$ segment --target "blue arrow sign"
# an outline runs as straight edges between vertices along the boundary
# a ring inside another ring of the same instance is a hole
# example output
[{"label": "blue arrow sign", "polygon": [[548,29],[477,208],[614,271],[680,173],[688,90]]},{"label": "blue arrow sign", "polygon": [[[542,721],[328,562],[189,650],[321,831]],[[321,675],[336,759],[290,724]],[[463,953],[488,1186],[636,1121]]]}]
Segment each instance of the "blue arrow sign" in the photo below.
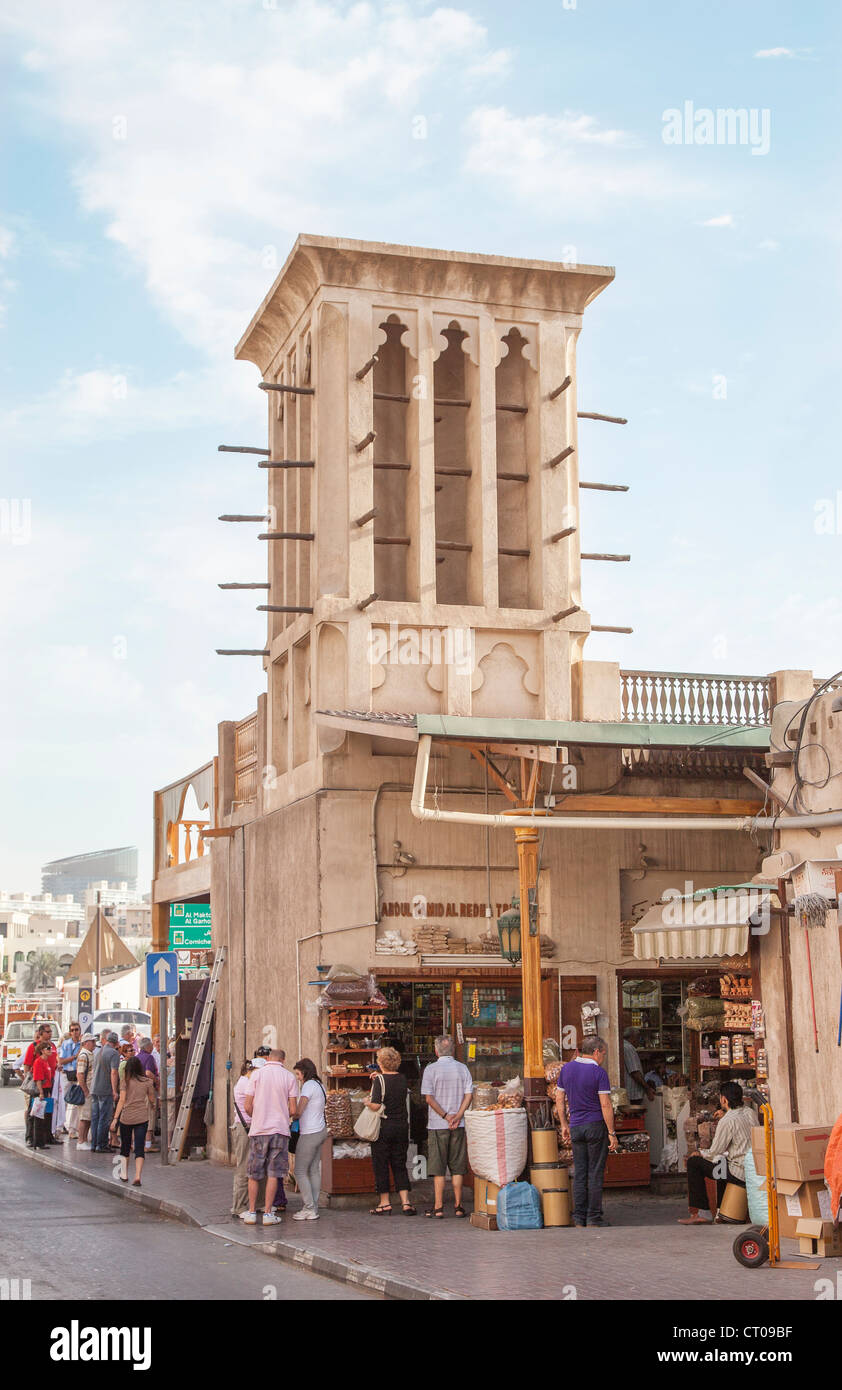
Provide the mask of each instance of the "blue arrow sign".
[{"label": "blue arrow sign", "polygon": [[176,952],[149,952],[146,957],[146,993],[148,997],[176,996],[179,992],[178,967]]}]

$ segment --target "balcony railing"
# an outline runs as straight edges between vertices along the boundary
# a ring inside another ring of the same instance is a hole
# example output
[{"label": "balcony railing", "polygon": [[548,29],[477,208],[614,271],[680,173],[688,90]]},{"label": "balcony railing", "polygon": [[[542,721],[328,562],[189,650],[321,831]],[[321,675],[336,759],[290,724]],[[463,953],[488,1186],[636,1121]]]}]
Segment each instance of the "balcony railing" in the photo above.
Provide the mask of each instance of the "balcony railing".
[{"label": "balcony railing", "polygon": [[243,805],[253,800],[256,796],[258,781],[258,718],[256,712],[235,724],[234,767],[234,806]]},{"label": "balcony railing", "polygon": [[770,715],[770,681],[768,677],[671,672],[621,671],[621,721],[628,722],[756,727],[768,724]]},{"label": "balcony railing", "polygon": [[217,824],[217,759],[212,759],[202,767],[155,793],[155,876],[161,869],[181,866],[205,855],[205,845],[200,833],[202,829]]}]

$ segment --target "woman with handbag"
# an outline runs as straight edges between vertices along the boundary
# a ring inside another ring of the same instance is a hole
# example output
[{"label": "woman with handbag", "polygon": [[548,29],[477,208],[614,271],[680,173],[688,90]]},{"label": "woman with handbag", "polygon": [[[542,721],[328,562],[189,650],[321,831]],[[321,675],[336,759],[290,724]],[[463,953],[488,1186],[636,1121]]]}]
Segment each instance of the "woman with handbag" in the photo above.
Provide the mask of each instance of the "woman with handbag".
[{"label": "woman with handbag", "polygon": [[394,1048],[386,1047],[377,1051],[376,1060],[381,1072],[373,1075],[371,1082],[371,1098],[363,1104],[368,1108],[356,1123],[363,1129],[368,1128],[371,1141],[371,1153],[379,1204],[369,1212],[377,1215],[392,1214],[390,1195],[390,1173],[401,1200],[403,1214],[413,1216],[418,1213],[410,1201],[410,1182],[407,1167],[407,1152],[409,1140],[408,1083],[406,1077],[400,1074],[401,1056]]},{"label": "woman with handbag", "polygon": [[294,1220],[319,1220],[319,1202],[321,1187],[321,1151],[327,1135],[325,1120],[326,1095],[313,1061],[307,1057],[295,1063],[294,1072],[299,1084],[299,1094],[296,1105],[297,1138],[291,1136],[290,1147],[295,1155],[295,1181],[304,1201],[302,1209],[293,1215]]},{"label": "woman with handbag", "polygon": [[128,1183],[128,1163],[134,1142],[135,1170],[133,1186],[141,1187],[141,1176],[145,1154],[145,1140],[148,1127],[150,1097],[153,1091],[152,1078],[144,1072],[143,1065],[135,1055],[127,1059],[117,1107],[109,1129],[113,1136],[119,1123],[120,1135],[120,1180]]}]

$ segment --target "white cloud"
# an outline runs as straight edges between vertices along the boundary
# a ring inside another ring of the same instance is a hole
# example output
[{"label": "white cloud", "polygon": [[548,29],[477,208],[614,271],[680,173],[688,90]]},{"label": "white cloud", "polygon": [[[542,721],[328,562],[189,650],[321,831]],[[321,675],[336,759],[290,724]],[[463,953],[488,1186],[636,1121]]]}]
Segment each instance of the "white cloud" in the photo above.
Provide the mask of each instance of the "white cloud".
[{"label": "white cloud", "polygon": [[708,219],[701,223],[701,226],[719,228],[733,228],[735,225],[735,220],[732,213],[728,212]]},{"label": "white cloud", "polygon": [[674,171],[669,173],[638,151],[639,140],[630,131],[606,127],[590,114],[565,112],[560,115],[516,116],[503,106],[475,108],[466,124],[468,144],[463,165],[467,172],[492,179],[510,195],[546,208],[575,210],[578,216],[592,215],[605,205],[626,198],[644,199],[674,196],[678,187]]},{"label": "white cloud", "polygon": [[792,59],[797,59],[808,54],[813,50],[806,48],[794,49],[779,46],[767,49],[762,49],[755,52],[754,57],[758,59],[777,59],[781,58]]},{"label": "white cloud", "polygon": [[0,25],[19,40],[30,89],[27,94],[80,150],[72,175],[83,209],[102,219],[106,235],[124,250],[129,264],[142,272],[153,301],[180,333],[203,352],[225,361],[298,231],[347,231],[325,223],[348,187],[368,222],[372,185],[411,151],[411,119],[424,111],[427,87],[448,74],[501,72],[505,55],[489,49],[485,27],[464,10],[441,6],[423,13],[407,0],[350,5],[344,0],[296,0],[265,9],[255,0],[218,0],[194,22],[191,11],[156,0],[140,7],[123,0],[83,0],[71,7],[48,7],[10,0],[0,16]]}]

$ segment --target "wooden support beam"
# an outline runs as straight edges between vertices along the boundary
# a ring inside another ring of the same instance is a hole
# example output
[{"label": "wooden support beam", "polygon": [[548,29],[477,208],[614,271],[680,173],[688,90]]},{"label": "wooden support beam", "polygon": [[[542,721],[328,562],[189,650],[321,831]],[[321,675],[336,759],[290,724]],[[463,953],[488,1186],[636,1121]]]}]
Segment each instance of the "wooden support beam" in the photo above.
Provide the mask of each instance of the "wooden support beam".
[{"label": "wooden support beam", "polygon": [[563,450],[548,461],[548,467],[553,468],[569,456],[574,453],[575,449],[573,445],[569,445]]},{"label": "wooden support beam", "polygon": [[225,522],[265,522],[267,519],[266,514],[253,515],[245,514],[222,514],[218,516],[218,520]]},{"label": "wooden support beam", "polygon": [[203,839],[228,838],[233,838],[240,827],[230,826],[228,827],[208,827],[199,830],[199,836]]},{"label": "wooden support beam", "polygon": [[471,404],[471,400],[462,399],[446,398],[434,397],[434,405],[455,407],[462,408],[469,408]]},{"label": "wooden support beam", "polygon": [[361,528],[378,515],[378,507],[372,507],[371,509],[355,520],[355,523],[358,528]]},{"label": "wooden support beam", "polygon": [[314,541],[316,535],[311,532],[306,533],[300,532],[278,531],[258,534],[258,540],[291,540]]},{"label": "wooden support beam", "polygon": [[630,561],[630,555],[626,555],[605,553],[586,553],[582,552],[580,558],[584,560],[604,561],[619,562],[626,562]]},{"label": "wooden support beam", "polygon": [[570,385],[572,381],[572,377],[568,374],[557,388],[549,393],[548,399],[552,401],[562,394]]},{"label": "wooden support beam", "polygon": [[582,489],[587,489],[614,492],[628,492],[630,488],[626,485],[617,485],[580,481],[578,485]]},{"label": "wooden support beam", "polygon": [[449,541],[436,541],[436,550],[467,552],[472,552],[472,544]]},{"label": "wooden support beam", "polygon": [[366,449],[376,439],[376,432],[372,430],[358,443],[355,446],[355,452],[360,453]]},{"label": "wooden support beam", "polygon": [[565,813],[570,811],[615,813],[696,815],[713,816],[753,816],[760,810],[761,802],[740,798],[690,797],[573,793],[567,794],[556,792],[557,806],[562,807]]},{"label": "wooden support beam", "polygon": [[498,411],[521,414],[525,414],[528,413],[528,406],[524,405],[506,404],[498,404],[495,406]]},{"label": "wooden support beam", "polygon": [[557,622],[582,610],[579,605],[573,605],[565,609],[559,611],[551,616],[551,622]]},{"label": "wooden support beam", "polygon": [[589,419],[624,425],[628,423],[627,419],[623,417],[614,417],[603,414],[592,412],[577,412],[577,418]]},{"label": "wooden support beam", "polygon": [[237,582],[230,582],[226,583],[219,583],[218,587],[223,590],[269,590],[271,585],[267,582],[257,582],[253,583]]},{"label": "wooden support beam", "polygon": [[380,392],[373,391],[373,399],[388,402],[408,404],[411,401],[409,395]]},{"label": "wooden support beam", "polygon": [[492,779],[513,806],[518,804],[518,798],[515,791],[498,770],[481,745],[467,744],[472,756],[487,770]]},{"label": "wooden support beam", "polygon": [[[785,817],[793,813],[786,800],[772,786],[768,784],[748,766],[744,766],[742,770],[744,776],[759,790],[771,799],[773,803],[779,807]],[[815,838],[820,838],[820,832],[812,827],[807,827],[809,833]]]},{"label": "wooden support beam", "polygon": [[266,391],[273,391],[297,395],[314,395],[316,390],[312,387],[303,387],[278,383],[260,382],[259,389]]},{"label": "wooden support beam", "polygon": [[368,360],[355,374],[355,379],[361,382],[377,363],[379,359],[375,352]]},{"label": "wooden support beam", "polygon": [[238,446],[218,445],[218,452],[263,455],[268,456],[271,451],[267,448],[262,448],[250,446]]},{"label": "wooden support beam", "polygon": [[396,537],[374,536],[374,544],[391,545],[399,545],[408,546],[412,543],[409,537]]},{"label": "wooden support beam", "polygon": [[766,765],[769,769],[784,766],[791,766],[794,760],[794,754],[793,750],[776,750],[764,754],[764,760]]},{"label": "wooden support beam", "polygon": [[499,472],[498,471],[497,476],[498,481],[507,480],[525,483],[529,481],[529,475],[525,473]]},{"label": "wooden support beam", "polygon": [[608,632],[629,635],[633,633],[633,628],[629,627],[605,625],[600,625],[592,624],[591,629],[592,632]]},{"label": "wooden support beam", "polygon": [[267,605],[258,605],[256,611],[263,612],[288,613],[304,613],[313,614],[313,607],[301,606]]},{"label": "wooden support beam", "polygon": [[438,467],[434,469],[435,474],[442,476],[467,477],[472,477],[472,469],[467,468]]},{"label": "wooden support beam", "polygon": [[277,468],[285,469],[314,468],[315,464],[314,460],[304,461],[280,460],[264,460],[258,463],[258,468],[266,468],[270,469]]},{"label": "wooden support beam", "polygon": [[356,607],[361,612],[365,610],[369,606],[379,599],[379,593],[373,592],[366,598],[357,602]]},{"label": "wooden support beam", "polygon": [[556,533],[552,534],[549,539],[552,544],[575,533],[577,529],[576,526],[569,526]]},{"label": "wooden support beam", "polygon": [[379,462],[375,461],[373,465],[374,470],[411,471],[411,464],[407,462]]},{"label": "wooden support beam", "polygon": [[530,548],[520,548],[498,547],[498,555],[528,558],[531,553]]},{"label": "wooden support beam", "polygon": [[216,649],[216,654],[223,655],[242,655],[267,657],[271,654],[268,649]]}]

